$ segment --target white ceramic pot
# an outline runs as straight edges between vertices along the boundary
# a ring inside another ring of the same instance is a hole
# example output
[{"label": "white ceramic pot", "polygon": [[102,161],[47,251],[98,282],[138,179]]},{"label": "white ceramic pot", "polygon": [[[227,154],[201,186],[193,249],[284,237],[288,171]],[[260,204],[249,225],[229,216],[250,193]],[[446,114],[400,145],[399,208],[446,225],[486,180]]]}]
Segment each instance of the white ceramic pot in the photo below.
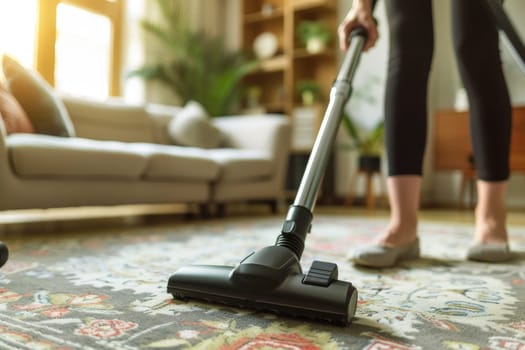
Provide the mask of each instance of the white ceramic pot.
[{"label": "white ceramic pot", "polygon": [[325,43],[322,39],[318,38],[312,38],[308,40],[306,44],[306,48],[307,52],[313,54],[321,52],[326,48],[326,44]]}]

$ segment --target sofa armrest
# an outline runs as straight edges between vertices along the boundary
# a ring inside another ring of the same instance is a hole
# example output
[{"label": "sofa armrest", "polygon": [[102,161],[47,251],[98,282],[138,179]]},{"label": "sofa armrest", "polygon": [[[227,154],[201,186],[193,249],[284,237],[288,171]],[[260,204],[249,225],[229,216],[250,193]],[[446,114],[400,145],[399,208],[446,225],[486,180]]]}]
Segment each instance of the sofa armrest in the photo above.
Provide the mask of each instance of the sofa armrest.
[{"label": "sofa armrest", "polygon": [[288,152],[291,140],[291,127],[289,119],[285,115],[269,114],[262,115],[240,115],[215,118],[213,120],[214,125],[218,127],[225,136],[227,147],[257,150],[267,152],[273,156],[274,155],[284,151]]},{"label": "sofa armrest", "polygon": [[256,150],[266,153],[272,160],[274,167],[270,181],[271,185],[268,190],[267,194],[269,198],[275,198],[278,203],[284,198],[284,192],[285,180],[291,145],[291,124],[289,118],[283,115],[276,115],[264,114],[266,115],[246,116],[232,116],[216,118],[213,119],[214,124],[220,129],[225,136],[226,140],[226,147]]}]

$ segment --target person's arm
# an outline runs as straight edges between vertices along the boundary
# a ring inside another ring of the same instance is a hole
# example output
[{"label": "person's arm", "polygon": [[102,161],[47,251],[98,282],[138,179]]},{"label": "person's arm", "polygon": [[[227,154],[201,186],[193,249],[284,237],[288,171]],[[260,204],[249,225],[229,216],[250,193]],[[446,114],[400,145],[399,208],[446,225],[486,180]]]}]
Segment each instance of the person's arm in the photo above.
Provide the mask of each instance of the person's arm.
[{"label": "person's arm", "polygon": [[355,28],[361,26],[368,31],[367,41],[364,48],[365,51],[374,46],[378,38],[377,27],[372,15],[372,0],[353,0],[351,9],[350,9],[338,28],[338,32],[339,42],[341,50],[347,50],[349,45],[349,33]]}]

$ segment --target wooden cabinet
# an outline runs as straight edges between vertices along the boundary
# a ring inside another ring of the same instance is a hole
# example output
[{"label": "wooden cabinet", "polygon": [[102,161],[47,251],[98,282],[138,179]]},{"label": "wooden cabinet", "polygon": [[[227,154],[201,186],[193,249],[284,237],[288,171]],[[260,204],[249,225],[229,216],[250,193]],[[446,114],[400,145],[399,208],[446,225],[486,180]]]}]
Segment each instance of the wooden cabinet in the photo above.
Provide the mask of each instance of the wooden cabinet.
[{"label": "wooden cabinet", "polygon": [[[242,45],[245,50],[254,52],[254,44],[263,33],[271,33],[278,45],[272,55],[261,59],[259,69],[247,77],[243,83],[245,92],[256,91],[258,107],[268,112],[283,113],[293,118],[295,108],[303,107],[301,97],[298,91],[298,86],[301,81],[315,81],[320,88],[320,96],[319,105],[325,105],[328,100],[330,88],[337,72],[337,0],[241,0],[241,25]],[[314,53],[307,51],[297,34],[298,26],[304,21],[320,21],[331,34],[331,38],[326,48]],[[254,106],[245,104],[245,108]]]},{"label": "wooden cabinet", "polygon": [[[471,183],[471,193],[473,190],[473,181],[476,177],[476,173],[472,162],[473,153],[471,143],[469,125],[469,113],[466,111],[462,112],[453,110],[438,110],[434,116],[434,140],[433,145],[434,169],[439,171],[448,170],[458,170],[462,172],[462,181],[460,191],[460,204],[462,205],[468,184]],[[525,106],[518,106],[513,108],[512,117],[512,125],[510,159],[510,172],[525,172]],[[471,206],[473,201],[471,197]]]},{"label": "wooden cabinet", "polygon": [[[469,126],[469,116],[468,112],[464,112],[451,110],[440,110],[435,113],[434,120],[434,168],[437,170],[460,170],[467,169],[471,167],[469,160],[472,155]],[[511,141],[510,164],[511,172],[525,172],[525,106],[513,107],[513,113]]]}]

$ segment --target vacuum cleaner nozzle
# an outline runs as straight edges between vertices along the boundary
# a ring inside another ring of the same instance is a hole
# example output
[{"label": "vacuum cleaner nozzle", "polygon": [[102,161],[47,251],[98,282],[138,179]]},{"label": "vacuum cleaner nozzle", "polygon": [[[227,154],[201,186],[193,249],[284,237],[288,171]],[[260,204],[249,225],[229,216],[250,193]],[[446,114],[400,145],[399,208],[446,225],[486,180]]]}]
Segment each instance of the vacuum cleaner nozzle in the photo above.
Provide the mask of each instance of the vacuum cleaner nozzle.
[{"label": "vacuum cleaner nozzle", "polygon": [[349,324],[355,315],[357,303],[357,290],[351,283],[338,280],[338,270],[336,264],[314,260],[307,274],[303,274],[300,261],[304,246],[304,238],[309,231],[312,215],[306,208],[299,206],[291,206],[276,244],[261,249],[248,255],[235,267],[224,266],[194,265],[183,267],[170,277],[167,289],[177,299],[193,298],[235,306],[246,307],[278,313],[330,321],[342,325]]},{"label": "vacuum cleaner nozzle", "polygon": [[307,274],[303,274],[296,256],[287,248],[276,246],[269,246],[249,255],[235,267],[224,266],[194,265],[183,267],[170,277],[168,284],[168,292],[178,299],[190,298],[240,307],[244,307],[281,314],[324,320],[341,325],[349,324],[356,313],[357,297],[357,290],[351,283],[337,280],[337,265],[319,261],[314,261]]}]

